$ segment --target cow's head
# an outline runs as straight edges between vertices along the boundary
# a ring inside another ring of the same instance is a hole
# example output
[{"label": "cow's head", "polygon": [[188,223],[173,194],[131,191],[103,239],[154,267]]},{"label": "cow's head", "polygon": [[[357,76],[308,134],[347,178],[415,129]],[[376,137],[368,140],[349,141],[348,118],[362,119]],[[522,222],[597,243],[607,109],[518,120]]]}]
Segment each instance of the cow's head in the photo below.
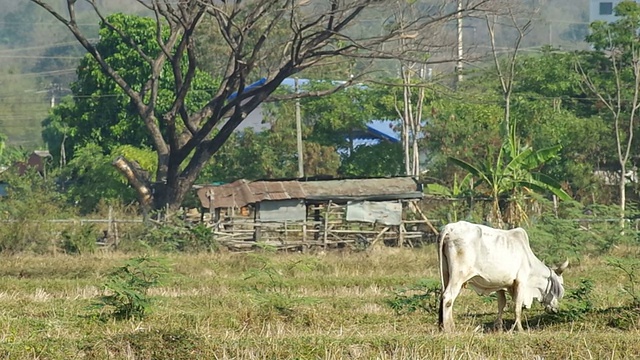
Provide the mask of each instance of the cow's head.
[{"label": "cow's head", "polygon": [[548,280],[548,285],[546,294],[544,294],[543,304],[548,312],[557,312],[559,308],[559,300],[561,300],[564,294],[563,279],[562,274],[569,264],[568,258],[564,263],[555,268],[550,268],[550,274]]}]

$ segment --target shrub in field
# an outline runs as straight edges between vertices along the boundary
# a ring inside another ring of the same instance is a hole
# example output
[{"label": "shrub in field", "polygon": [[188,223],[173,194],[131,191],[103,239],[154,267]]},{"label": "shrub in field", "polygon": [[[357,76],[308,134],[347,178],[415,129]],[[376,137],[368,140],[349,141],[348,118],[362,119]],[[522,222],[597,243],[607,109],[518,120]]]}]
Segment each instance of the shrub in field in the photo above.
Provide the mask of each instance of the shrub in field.
[{"label": "shrub in field", "polygon": [[61,248],[68,254],[80,254],[93,253],[96,248],[96,243],[99,231],[91,224],[84,224],[82,225],[73,227],[68,229],[64,229],[61,234],[62,240]]},{"label": "shrub in field", "polygon": [[212,229],[201,223],[193,224],[178,219],[174,219],[160,225],[154,226],[150,226],[143,236],[143,241],[152,247],[165,251],[196,252],[213,252],[218,249],[217,244],[214,239]]},{"label": "shrub in field", "polygon": [[152,287],[160,284],[165,281],[170,271],[169,267],[163,260],[146,256],[141,256],[129,260],[123,265],[113,270],[107,277],[104,287],[104,293],[92,307],[99,309],[102,315],[107,315],[119,319],[142,318],[146,315],[152,302],[152,298],[148,294],[148,290]]},{"label": "shrub in field", "polygon": [[395,290],[393,296],[385,300],[385,303],[398,314],[402,314],[411,313],[420,310],[432,314],[437,314],[438,310],[441,290],[441,285],[439,281],[431,279],[424,279],[411,286]]},{"label": "shrub in field", "polygon": [[640,309],[640,261],[636,258],[609,258],[606,264],[624,273],[627,279],[627,283],[623,286],[623,290],[631,299],[630,307]]},{"label": "shrub in field", "polygon": [[594,305],[592,297],[593,287],[594,285],[592,280],[588,279],[581,279],[580,284],[576,289],[567,289],[567,293],[565,297],[564,306],[565,308],[558,313],[555,317],[562,319],[564,321],[574,321],[583,320],[585,316],[594,311]]},{"label": "shrub in field", "polygon": [[57,191],[56,186],[51,176],[45,178],[34,170],[28,171],[22,175],[15,174],[11,169],[1,173],[0,179],[7,183],[7,195],[0,202],[0,220],[7,222],[0,229],[0,252],[7,253],[29,252],[34,253],[48,253],[55,252],[58,245],[56,238],[59,226],[47,221],[52,219],[69,217],[73,216],[73,211],[66,204],[65,196]]},{"label": "shrub in field", "polygon": [[303,305],[307,305],[317,303],[317,299],[298,295],[293,292],[287,282],[287,278],[295,273],[308,271],[314,268],[316,259],[306,258],[291,262],[280,263],[275,261],[271,257],[260,254],[253,254],[252,259],[256,266],[250,268],[246,271],[245,278],[249,286],[249,291],[253,301],[257,306],[263,317],[270,318],[274,315],[290,318],[294,317],[296,307]]}]

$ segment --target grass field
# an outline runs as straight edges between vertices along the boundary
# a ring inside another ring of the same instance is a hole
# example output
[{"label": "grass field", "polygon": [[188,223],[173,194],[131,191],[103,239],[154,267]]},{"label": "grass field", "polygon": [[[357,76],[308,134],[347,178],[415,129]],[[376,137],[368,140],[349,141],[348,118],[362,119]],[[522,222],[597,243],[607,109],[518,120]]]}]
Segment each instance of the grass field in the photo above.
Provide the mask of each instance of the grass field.
[{"label": "grass field", "polygon": [[[370,253],[285,254],[261,253],[224,253],[201,255],[165,255],[173,270],[169,282],[151,289],[154,302],[147,316],[137,320],[118,320],[98,316],[98,310],[89,307],[101,293],[101,286],[110,270],[122,264],[129,256],[116,253],[53,257],[17,256],[0,258],[0,359],[544,359],[619,359],[640,357],[640,318],[637,311],[625,307],[632,299],[621,291],[629,278],[599,258],[588,258],[573,262],[564,277],[569,294],[586,279],[592,282],[593,288],[579,299],[569,298],[562,302],[565,316],[550,317],[539,304],[525,311],[527,332],[523,333],[490,332],[496,311],[496,302],[465,289],[454,307],[458,333],[442,335],[437,329],[437,315],[429,298],[418,311],[395,311],[389,303],[408,304],[416,293],[398,293],[428,279],[439,279],[434,246],[418,249],[384,248]],[[505,317],[507,324],[514,318],[510,310]],[[625,253],[637,253],[636,249],[624,249]]]}]

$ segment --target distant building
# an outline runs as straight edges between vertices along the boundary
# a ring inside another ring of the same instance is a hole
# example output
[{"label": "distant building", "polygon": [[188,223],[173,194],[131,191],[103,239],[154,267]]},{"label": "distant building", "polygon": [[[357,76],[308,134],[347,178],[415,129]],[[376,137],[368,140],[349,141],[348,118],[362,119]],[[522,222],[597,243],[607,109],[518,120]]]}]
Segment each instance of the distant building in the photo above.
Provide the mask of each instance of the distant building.
[{"label": "distant building", "polygon": [[589,24],[595,21],[601,21],[612,22],[616,20],[616,16],[614,14],[614,9],[622,0],[610,0],[606,1],[602,0],[590,0]]},{"label": "distant building", "polygon": [[29,156],[26,161],[17,162],[12,165],[16,167],[18,175],[23,175],[30,169],[34,169],[43,176],[46,177],[47,164],[52,158],[51,154],[46,150],[34,150]]}]

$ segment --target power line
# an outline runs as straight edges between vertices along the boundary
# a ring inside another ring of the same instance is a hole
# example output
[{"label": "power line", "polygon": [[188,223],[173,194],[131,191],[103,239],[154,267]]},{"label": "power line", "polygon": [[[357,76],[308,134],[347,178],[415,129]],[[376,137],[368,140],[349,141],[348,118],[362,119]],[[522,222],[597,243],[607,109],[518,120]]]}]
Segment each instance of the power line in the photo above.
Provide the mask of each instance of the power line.
[{"label": "power line", "polygon": [[[30,26],[35,25],[58,25],[63,27],[65,26],[61,22],[41,21],[26,22],[20,21],[0,21],[0,25],[4,24],[9,25],[26,25]],[[101,25],[97,22],[94,22],[90,23],[76,23],[76,25],[81,26],[99,26]]]},{"label": "power line", "polygon": [[27,59],[81,59],[84,57],[80,56],[42,56],[20,55],[1,55],[0,53],[0,58],[6,58]]},{"label": "power line", "polygon": [[[7,52],[18,52],[22,51],[35,50],[51,48],[59,47],[63,46],[76,45],[79,47],[81,46],[78,41],[67,41],[69,42],[52,43],[50,44],[33,46],[20,48],[4,49],[0,49],[0,54]],[[89,38],[88,41],[93,42],[100,40],[97,38]]]},{"label": "power line", "polygon": [[30,76],[51,75],[61,74],[75,72],[77,68],[70,68],[68,69],[54,70],[42,72],[23,73],[17,74],[12,74],[0,75],[0,80],[1,80],[5,77],[15,77]]}]

